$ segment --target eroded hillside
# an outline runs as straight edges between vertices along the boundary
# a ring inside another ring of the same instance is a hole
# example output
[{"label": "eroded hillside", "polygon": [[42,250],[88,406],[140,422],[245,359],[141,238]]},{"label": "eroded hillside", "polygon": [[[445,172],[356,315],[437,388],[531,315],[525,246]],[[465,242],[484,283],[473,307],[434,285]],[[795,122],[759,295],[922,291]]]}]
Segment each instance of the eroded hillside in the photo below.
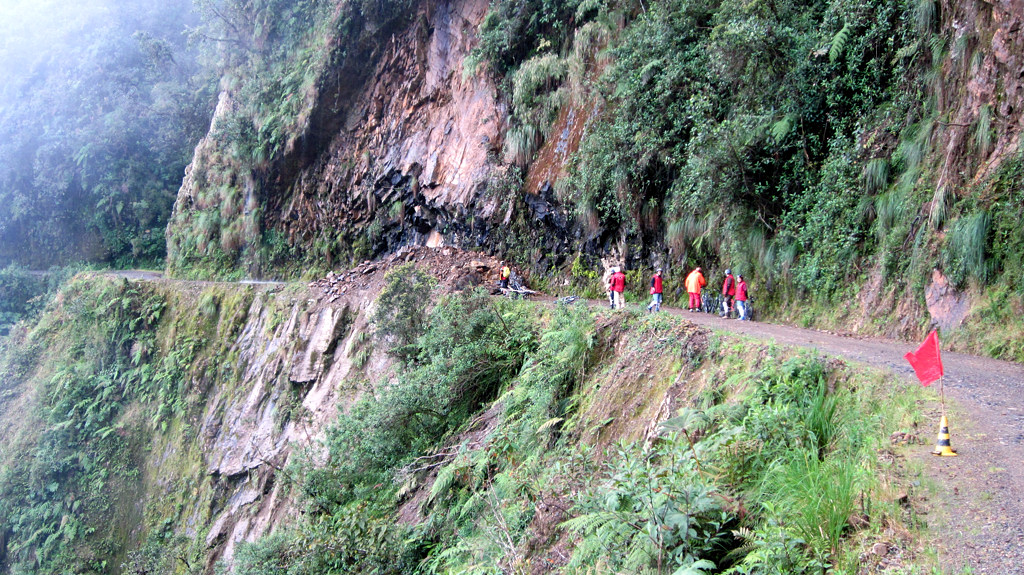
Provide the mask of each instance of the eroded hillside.
[{"label": "eroded hillside", "polygon": [[[212,573],[223,567],[234,573],[451,572],[479,565],[532,573],[602,569],[720,569],[788,561],[807,570],[823,561],[853,566],[875,537],[868,527],[905,518],[892,493],[903,480],[861,476],[865,454],[887,443],[891,429],[909,429],[918,419],[912,397],[875,375],[777,348],[719,336],[676,317],[588,309],[585,303],[550,307],[494,298],[472,286],[493,279],[495,261],[455,250],[422,248],[363,265],[310,285],[246,285],[173,281],[129,282],[118,277],[80,276],[67,285],[33,330],[19,329],[4,345],[2,508],[5,569],[39,572]],[[808,503],[825,492],[843,505],[827,517],[820,508],[781,530],[774,518]],[[749,554],[745,539],[769,546],[800,536],[806,543],[779,548],[780,555]],[[904,563],[916,555],[914,539],[885,538]],[[803,477],[811,483],[764,483],[772,477]],[[638,525],[661,529],[652,541]],[[872,477],[890,477],[883,467],[871,468]],[[766,505],[770,500],[788,501],[784,509]],[[608,544],[625,551],[609,558]]]}]

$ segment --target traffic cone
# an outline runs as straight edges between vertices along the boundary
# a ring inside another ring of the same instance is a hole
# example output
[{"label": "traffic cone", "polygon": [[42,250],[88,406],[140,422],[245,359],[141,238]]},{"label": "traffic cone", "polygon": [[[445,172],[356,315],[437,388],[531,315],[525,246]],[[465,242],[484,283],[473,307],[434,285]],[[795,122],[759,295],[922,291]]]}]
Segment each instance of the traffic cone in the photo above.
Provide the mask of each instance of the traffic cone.
[{"label": "traffic cone", "polygon": [[947,419],[945,415],[941,415],[940,428],[938,433],[936,446],[932,453],[938,456],[958,456],[955,450],[951,448],[950,442],[950,438]]}]

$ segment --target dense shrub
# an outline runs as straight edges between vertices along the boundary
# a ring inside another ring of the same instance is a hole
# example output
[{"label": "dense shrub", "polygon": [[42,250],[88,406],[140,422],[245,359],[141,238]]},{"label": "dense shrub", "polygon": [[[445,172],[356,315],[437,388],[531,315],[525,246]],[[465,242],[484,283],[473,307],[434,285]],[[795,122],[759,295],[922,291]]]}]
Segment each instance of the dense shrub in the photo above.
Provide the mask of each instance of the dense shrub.
[{"label": "dense shrub", "polygon": [[11,325],[32,311],[41,308],[38,298],[46,292],[46,282],[44,278],[32,275],[26,270],[16,264],[12,264],[0,271],[0,330],[5,330]]}]

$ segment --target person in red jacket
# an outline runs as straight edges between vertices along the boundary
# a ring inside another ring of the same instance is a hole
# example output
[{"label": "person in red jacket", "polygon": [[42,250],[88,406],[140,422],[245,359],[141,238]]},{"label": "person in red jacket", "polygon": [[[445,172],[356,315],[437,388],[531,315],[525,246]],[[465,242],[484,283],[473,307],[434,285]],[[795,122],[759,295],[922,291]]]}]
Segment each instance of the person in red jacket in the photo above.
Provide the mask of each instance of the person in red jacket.
[{"label": "person in red jacket", "polygon": [[651,282],[651,290],[652,300],[647,307],[647,311],[660,311],[660,306],[662,302],[663,295],[662,274],[662,268],[657,268],[655,273],[652,277]]},{"label": "person in red jacket", "polygon": [[733,310],[734,304],[734,300],[736,293],[736,283],[730,269],[726,269],[725,272],[726,276],[722,286],[723,304],[723,311],[719,316],[723,318],[729,318]]},{"label": "person in red jacket", "polygon": [[740,320],[749,320],[748,299],[748,294],[747,285],[742,275],[737,274],[736,294],[735,297]]},{"label": "person in red jacket", "polygon": [[625,275],[619,267],[615,267],[613,273],[609,279],[609,288],[612,293],[613,301],[612,309],[621,309],[623,306],[623,296],[625,281]]}]

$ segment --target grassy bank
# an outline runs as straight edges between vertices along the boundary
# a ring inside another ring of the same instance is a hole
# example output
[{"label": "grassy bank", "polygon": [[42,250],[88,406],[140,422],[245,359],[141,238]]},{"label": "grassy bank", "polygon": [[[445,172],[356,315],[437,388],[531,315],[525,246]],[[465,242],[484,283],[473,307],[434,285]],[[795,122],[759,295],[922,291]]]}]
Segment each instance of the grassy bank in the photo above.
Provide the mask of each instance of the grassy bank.
[{"label": "grassy bank", "polygon": [[[295,504],[267,537],[238,545],[225,568],[234,573],[492,573],[497,572],[818,573],[825,569],[852,573],[875,560],[866,550],[879,540],[899,549],[907,566],[929,564],[917,556],[915,497],[900,450],[889,446],[890,432],[912,430],[919,419],[919,388],[908,388],[884,374],[758,342],[711,333],[676,317],[589,309],[584,305],[550,308],[499,299],[474,291],[442,295],[428,278],[404,267],[391,275],[366,332],[332,353],[354,366],[342,383],[342,412],[305,454],[245,472]],[[302,413],[305,387],[293,385],[282,370],[256,382],[246,378],[255,360],[237,344],[249,336],[285,359],[303,348],[286,342],[298,294],[273,297],[242,287],[210,286],[181,289],[83,275],[65,286],[34,327],[20,329],[3,343],[0,421],[6,439],[0,452],[0,523],[7,534],[3,563],[11,572],[196,573],[215,568],[223,539],[207,540],[238,479],[211,474],[211,436],[255,387],[273,386],[278,408],[268,407],[279,431]]]}]

